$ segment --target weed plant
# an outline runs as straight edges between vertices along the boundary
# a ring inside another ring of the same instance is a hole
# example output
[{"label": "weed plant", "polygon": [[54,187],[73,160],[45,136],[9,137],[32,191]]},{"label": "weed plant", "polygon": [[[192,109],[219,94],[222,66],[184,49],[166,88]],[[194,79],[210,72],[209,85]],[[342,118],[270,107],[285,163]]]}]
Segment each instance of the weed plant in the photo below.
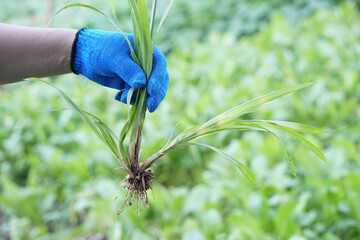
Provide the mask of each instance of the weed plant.
[{"label": "weed plant", "polygon": [[[323,161],[327,162],[323,153],[301,134],[320,134],[332,132],[323,130],[303,124],[283,121],[260,120],[254,119],[245,121],[241,117],[255,108],[285,95],[301,90],[312,85],[312,83],[303,84],[278,90],[239,105],[224,112],[201,124],[179,133],[174,129],[166,144],[159,150],[141,162],[141,143],[143,126],[146,116],[146,102],[147,94],[146,87],[137,90],[131,89],[128,95],[128,105],[134,94],[135,101],[130,110],[126,121],[121,131],[118,135],[98,117],[82,109],[63,91],[47,81],[35,78],[29,80],[43,82],[55,88],[74,111],[76,111],[105,145],[118,161],[122,170],[128,175],[122,185],[126,192],[125,200],[117,214],[121,213],[126,207],[136,202],[138,214],[140,203],[148,207],[148,197],[147,192],[151,187],[155,178],[151,169],[155,162],[171,151],[181,146],[188,146],[193,145],[208,148],[214,151],[237,167],[248,180],[255,182],[254,174],[240,161],[214,146],[198,143],[198,139],[214,134],[231,131],[261,131],[275,136],[284,147],[292,173],[296,177],[296,172],[294,162],[284,142],[280,138],[280,134],[286,134],[299,143],[303,144]],[[154,48],[161,28],[175,0],[171,0],[168,6],[163,13],[160,21],[155,31],[155,20],[157,5],[157,0],[153,0],[151,11],[149,16],[146,0],[128,0],[131,11],[135,47],[134,49],[124,33],[115,14],[115,7],[114,0],[111,1],[114,18],[107,15],[95,7],[85,4],[79,3],[66,5],[55,14],[55,16],[67,8],[80,7],[91,9],[105,16],[126,38],[131,51],[132,58],[144,71],[148,80],[151,74]]]}]

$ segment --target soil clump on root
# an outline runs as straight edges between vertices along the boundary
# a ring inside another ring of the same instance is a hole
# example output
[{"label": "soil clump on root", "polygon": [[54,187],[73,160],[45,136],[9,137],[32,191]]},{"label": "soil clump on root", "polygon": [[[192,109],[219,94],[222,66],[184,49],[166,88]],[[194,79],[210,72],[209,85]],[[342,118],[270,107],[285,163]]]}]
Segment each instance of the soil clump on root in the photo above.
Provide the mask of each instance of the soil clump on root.
[{"label": "soil clump on root", "polygon": [[154,175],[150,169],[145,171],[138,171],[138,169],[134,170],[132,174],[127,176],[127,178],[123,183],[123,188],[127,189],[127,191],[124,202],[117,214],[118,215],[120,215],[125,208],[129,206],[132,206],[133,202],[137,201],[137,213],[139,213],[139,209],[140,203],[143,203],[146,208],[149,208],[148,201],[147,189],[152,189],[151,184],[154,179]]}]

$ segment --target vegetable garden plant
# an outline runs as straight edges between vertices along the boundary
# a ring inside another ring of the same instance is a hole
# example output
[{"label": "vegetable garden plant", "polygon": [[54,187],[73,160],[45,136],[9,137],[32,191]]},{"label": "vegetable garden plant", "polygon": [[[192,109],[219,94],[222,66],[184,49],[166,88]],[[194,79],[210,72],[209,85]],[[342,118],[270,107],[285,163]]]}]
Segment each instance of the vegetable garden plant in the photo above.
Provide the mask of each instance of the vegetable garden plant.
[{"label": "vegetable garden plant", "polygon": [[[146,102],[147,94],[146,87],[138,90],[130,89],[127,99],[128,105],[134,94],[135,101],[130,110],[126,121],[119,135],[115,134],[102,120],[90,113],[81,109],[66,93],[49,82],[34,77],[28,80],[43,82],[57,89],[57,90],[73,110],[77,112],[115,157],[118,161],[121,168],[127,175],[122,187],[126,192],[125,201],[116,214],[120,214],[125,208],[136,202],[138,214],[140,203],[148,207],[148,198],[147,191],[151,189],[154,178],[151,168],[155,162],[171,151],[181,146],[187,146],[194,145],[208,148],[216,152],[236,166],[248,180],[255,182],[254,174],[243,164],[237,159],[229,155],[216,147],[197,142],[198,139],[217,133],[231,131],[261,131],[271,134],[277,138],[284,147],[293,175],[296,176],[295,166],[292,158],[286,147],[285,143],[280,139],[279,134],[286,134],[299,143],[303,144],[323,161],[327,162],[326,158],[320,150],[303,136],[302,133],[315,134],[329,133],[330,132],[306,125],[292,122],[263,120],[247,120],[241,119],[242,116],[260,105],[267,103],[277,98],[300,90],[311,85],[312,83],[303,84],[275,91],[241,104],[214,117],[206,122],[176,134],[174,129],[166,144],[159,150],[141,162],[141,148],[142,130],[146,114]],[[115,14],[114,0],[111,1],[114,19],[92,6],[80,3],[66,5],[55,14],[55,16],[67,8],[80,7],[91,9],[105,16],[126,38],[131,51],[132,58],[144,71],[148,80],[151,75],[153,52],[159,32],[169,12],[174,0],[171,0],[168,6],[163,13],[155,31],[155,19],[157,4],[157,0],[152,0],[152,9],[149,17],[146,0],[127,0],[130,6],[132,19],[135,49],[131,44],[120,27]]]}]

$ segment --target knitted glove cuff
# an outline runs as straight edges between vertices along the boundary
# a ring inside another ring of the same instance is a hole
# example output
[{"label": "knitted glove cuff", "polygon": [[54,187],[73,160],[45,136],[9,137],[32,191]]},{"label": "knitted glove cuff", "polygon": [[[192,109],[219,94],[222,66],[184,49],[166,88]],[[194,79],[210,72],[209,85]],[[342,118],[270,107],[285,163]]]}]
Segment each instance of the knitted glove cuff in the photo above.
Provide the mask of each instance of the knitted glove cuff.
[{"label": "knitted glove cuff", "polygon": [[105,35],[102,31],[93,30],[88,28],[81,28],[77,33],[73,43],[71,57],[70,66],[73,73],[78,74],[86,75],[91,72],[92,68],[91,63],[96,56],[96,51],[94,51],[94,47],[96,47],[96,42]]},{"label": "knitted glove cuff", "polygon": [[72,45],[71,56],[70,65],[71,71],[75,74],[79,74],[75,69],[74,63],[75,61],[76,49],[77,45],[80,32],[84,30],[86,28],[80,28],[82,29],[78,30],[75,36],[75,38]]}]

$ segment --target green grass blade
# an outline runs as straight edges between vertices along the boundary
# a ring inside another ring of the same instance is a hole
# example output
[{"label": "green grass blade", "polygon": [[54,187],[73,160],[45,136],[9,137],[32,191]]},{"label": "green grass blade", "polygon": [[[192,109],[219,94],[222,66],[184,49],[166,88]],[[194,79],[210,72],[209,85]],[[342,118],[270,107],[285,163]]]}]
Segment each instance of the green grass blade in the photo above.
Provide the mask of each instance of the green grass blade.
[{"label": "green grass blade", "polygon": [[269,102],[275,99],[290,93],[297,91],[306,87],[310,86],[312,84],[302,84],[294,87],[287,88],[276,91],[254,99],[238,106],[227,111],[215,117],[201,125],[194,127],[179,134],[174,140],[180,142],[178,143],[183,143],[187,141],[218,132],[218,130],[224,131],[232,127],[234,121],[244,114],[249,112],[253,108],[258,106]]},{"label": "green grass blade", "polygon": [[[134,31],[135,53],[139,60],[140,64],[139,64],[144,71],[147,79],[149,79],[152,69],[153,53],[149,18],[146,4],[146,0],[128,0],[130,6],[132,11],[132,19]],[[131,108],[129,115],[124,127],[121,132],[120,138],[121,145],[130,132],[128,148],[128,153],[133,166],[138,166],[141,137],[141,132],[146,113],[146,99],[147,95],[146,88],[141,89],[137,90],[136,98],[134,104]]]},{"label": "green grass blade", "polygon": [[251,126],[255,128],[261,129],[269,133],[275,137],[280,143],[285,151],[287,157],[291,170],[292,174],[296,177],[297,176],[294,161],[287,148],[285,144],[278,135],[274,132],[265,127],[264,127],[252,122],[253,121],[242,121],[238,124],[243,124],[246,126]]},{"label": "green grass blade", "polygon": [[65,108],[50,109],[46,109],[38,110],[35,111],[42,112],[53,112],[57,111],[70,110],[74,110],[71,108],[67,108],[63,107]]},{"label": "green grass blade", "polygon": [[157,29],[154,40],[153,41],[153,47],[155,46],[158,36],[158,35],[163,24],[165,20],[168,15],[171,8],[175,0],[171,0],[171,1],[163,13],[163,14]]},{"label": "green grass blade", "polygon": [[92,116],[95,121],[95,123],[100,131],[101,131],[104,137],[110,138],[111,146],[112,151],[115,152],[118,157],[118,159],[127,160],[126,155],[123,154],[117,146],[117,142],[119,142],[119,140],[115,133],[105,124],[97,117],[94,115],[88,112],[84,111],[86,114]]},{"label": "green grass blade", "polygon": [[[117,140],[117,138],[114,139],[112,135],[115,135],[102,121],[93,115],[82,110],[81,110],[79,106],[73,102],[71,98],[67,96],[67,94],[60,89],[58,88],[54,85],[48,82],[41,79],[35,78],[29,78],[28,81],[35,81],[44,83],[56,89],[73,110],[78,113],[83,120],[88,124],[93,131],[99,138],[109,149],[112,152],[122,165],[124,164],[121,161],[120,154],[117,147],[113,147],[116,146],[115,139]],[[96,121],[91,121],[88,115],[95,118]]]},{"label": "green grass blade", "polygon": [[167,142],[164,146],[163,149],[167,147],[171,141],[172,138],[175,132],[176,128],[178,124],[176,124],[171,132],[171,133]]},{"label": "green grass blade", "polygon": [[133,122],[135,118],[135,114],[134,113],[133,115],[131,110],[129,117],[128,115],[128,118],[120,134],[119,142],[121,145],[124,141],[127,135],[131,128],[132,122]]},{"label": "green grass blade", "polygon": [[57,90],[66,101],[72,109],[76,111],[85,121],[99,138],[103,141],[103,138],[101,134],[98,130],[96,126],[81,109],[67,96],[65,92],[58,88],[54,85],[44,80],[36,78],[29,78],[25,80],[41,82],[53,87],[54,88]]},{"label": "green grass blade", "polygon": [[[140,91],[140,93],[138,93],[136,97],[137,99],[132,107],[128,116],[128,118],[120,134],[119,144],[121,145],[123,143],[129,132],[134,129],[134,126],[139,126],[143,121],[145,116],[144,115],[146,112],[145,100],[143,98],[140,102],[138,98],[142,98],[146,97],[146,90],[144,91]],[[141,110],[141,111],[138,110],[142,109]]]},{"label": "green grass blade", "polygon": [[90,5],[81,3],[73,3],[75,4],[70,4],[66,5],[56,12],[55,14],[50,20],[48,24],[48,26],[49,26],[57,15],[63,11],[69,8],[77,7],[81,7],[85,8],[90,9],[101,14],[105,17],[111,22],[114,27],[120,31],[122,31],[121,30],[117,24],[116,24],[112,18],[100,10]]},{"label": "green grass blade", "polygon": [[[132,87],[131,87],[128,93],[126,103],[128,106],[131,106],[131,100],[135,91],[136,90]],[[129,110],[130,112],[130,109]]]},{"label": "green grass blade", "polygon": [[111,153],[112,151],[118,160],[120,157],[119,151],[117,147],[117,145],[112,135],[111,134],[101,122],[95,122],[95,123],[99,130],[102,134],[105,140],[106,145],[108,146],[111,151]]},{"label": "green grass blade", "polygon": [[243,164],[237,159],[233,157],[225,152],[215,147],[208,145],[199,143],[191,142],[186,144],[189,145],[194,145],[206,147],[216,152],[228,160],[239,169],[244,176],[249,180],[254,183],[256,182],[256,180],[253,173]]},{"label": "green grass blade", "polygon": [[199,129],[203,129],[211,126],[214,125],[220,126],[238,118],[251,109],[258,106],[269,102],[275,99],[302,89],[308,87],[314,83],[306,83],[304,84],[300,84],[296,86],[292,87],[286,88],[272,92],[263,96],[256,98],[238,106],[231,109],[217,116],[203,124]]},{"label": "green grass blade", "polygon": [[138,0],[138,8],[140,20],[140,28],[142,32],[143,48],[145,52],[144,56],[145,54],[144,70],[147,78],[151,77],[150,76],[151,71],[152,67],[152,51],[153,53],[152,45],[150,27],[149,19],[147,10],[146,1],[144,0]]},{"label": "green grass blade", "polygon": [[112,13],[115,20],[117,24],[117,26],[120,26],[121,25],[117,17],[115,8],[115,4],[114,0],[110,0],[111,4]]},{"label": "green grass blade", "polygon": [[128,172],[126,173],[131,173],[131,171],[129,167],[130,163],[127,155],[118,148],[117,139],[116,135],[113,132],[109,127],[100,121],[96,121],[96,124],[103,136],[106,141],[106,143],[105,143],[117,158],[118,161],[122,167],[124,171]]},{"label": "green grass blade", "polygon": [[152,9],[151,13],[150,26],[151,39],[153,39],[154,35],[154,28],[156,13],[157,4],[157,0],[153,0],[152,3]]},{"label": "green grass blade", "polygon": [[304,137],[300,134],[291,128],[290,127],[282,126],[274,124],[271,124],[267,122],[258,121],[260,122],[255,122],[259,125],[265,127],[269,129],[275,129],[283,132],[288,134],[290,136],[296,141],[304,145],[309,149],[323,161],[326,163],[328,163],[327,159],[326,158],[319,148],[318,148]]},{"label": "green grass blade", "polygon": [[172,142],[173,146],[175,144],[180,144],[195,140],[201,138],[211,135],[219,133],[228,131],[255,130],[260,130],[258,129],[251,129],[254,127],[248,126],[241,126],[233,127],[235,126],[231,126],[227,127],[221,128],[216,128],[209,130],[201,132],[192,131],[183,135],[178,135]]},{"label": "green grass blade", "polygon": [[292,174],[296,177],[297,175],[295,166],[294,161],[292,157],[286,147],[282,141],[281,142],[284,148],[287,155],[288,161],[289,162]]},{"label": "green grass blade", "polygon": [[137,4],[136,0],[128,0],[131,10],[133,27],[134,36],[135,48],[135,53],[139,61],[139,65],[143,67],[143,65],[145,61],[144,57],[143,41],[142,31],[140,27],[140,22],[141,22]]},{"label": "green grass blade", "polygon": [[[112,137],[118,141],[118,138],[112,130],[104,123],[97,117],[94,115],[86,111],[82,110],[84,113],[92,117],[95,121],[91,121],[95,124],[99,123],[105,127],[108,132],[111,133]],[[73,110],[73,108],[67,108],[63,107],[65,108],[50,109],[38,110],[36,111],[43,112],[51,112],[67,110]]]},{"label": "green grass blade", "polygon": [[[192,128],[184,131],[178,134],[171,142],[168,146],[164,146],[161,150],[149,157],[144,163],[144,169],[145,169],[153,165],[154,162],[163,156],[170,151],[180,146],[198,138],[217,133],[225,131],[240,130],[244,130],[244,126],[240,127],[235,125],[237,119],[244,114],[247,113],[257,106],[267,103],[275,99],[280,97],[300,90],[313,84],[314,83],[305,83],[292,87],[281,89],[270,93],[260,97],[256,98],[222,113],[201,125]],[[318,151],[317,153],[313,147],[311,148],[320,156],[321,156]]]},{"label": "green grass blade", "polygon": [[[90,5],[85,4],[81,3],[76,3],[72,4],[69,4],[65,6],[56,12],[55,14],[50,20],[48,24],[48,26],[52,23],[53,19],[60,13],[65,10],[69,8],[77,7],[81,7],[85,8],[90,9],[101,14],[108,19],[111,23],[118,31],[122,33],[126,40],[130,49],[132,55],[134,54],[134,50],[129,40],[126,35],[120,27],[115,22],[111,17],[98,9]],[[138,61],[136,57],[135,57],[134,61]],[[115,17],[116,17],[115,12],[113,12]]]},{"label": "green grass blade", "polygon": [[340,129],[332,130],[325,130],[314,127],[309,125],[293,122],[284,121],[268,120],[253,120],[255,121],[259,121],[266,122],[271,124],[275,124],[281,126],[287,127],[292,129],[296,131],[297,132],[299,132],[311,134],[324,134],[331,133]]}]

